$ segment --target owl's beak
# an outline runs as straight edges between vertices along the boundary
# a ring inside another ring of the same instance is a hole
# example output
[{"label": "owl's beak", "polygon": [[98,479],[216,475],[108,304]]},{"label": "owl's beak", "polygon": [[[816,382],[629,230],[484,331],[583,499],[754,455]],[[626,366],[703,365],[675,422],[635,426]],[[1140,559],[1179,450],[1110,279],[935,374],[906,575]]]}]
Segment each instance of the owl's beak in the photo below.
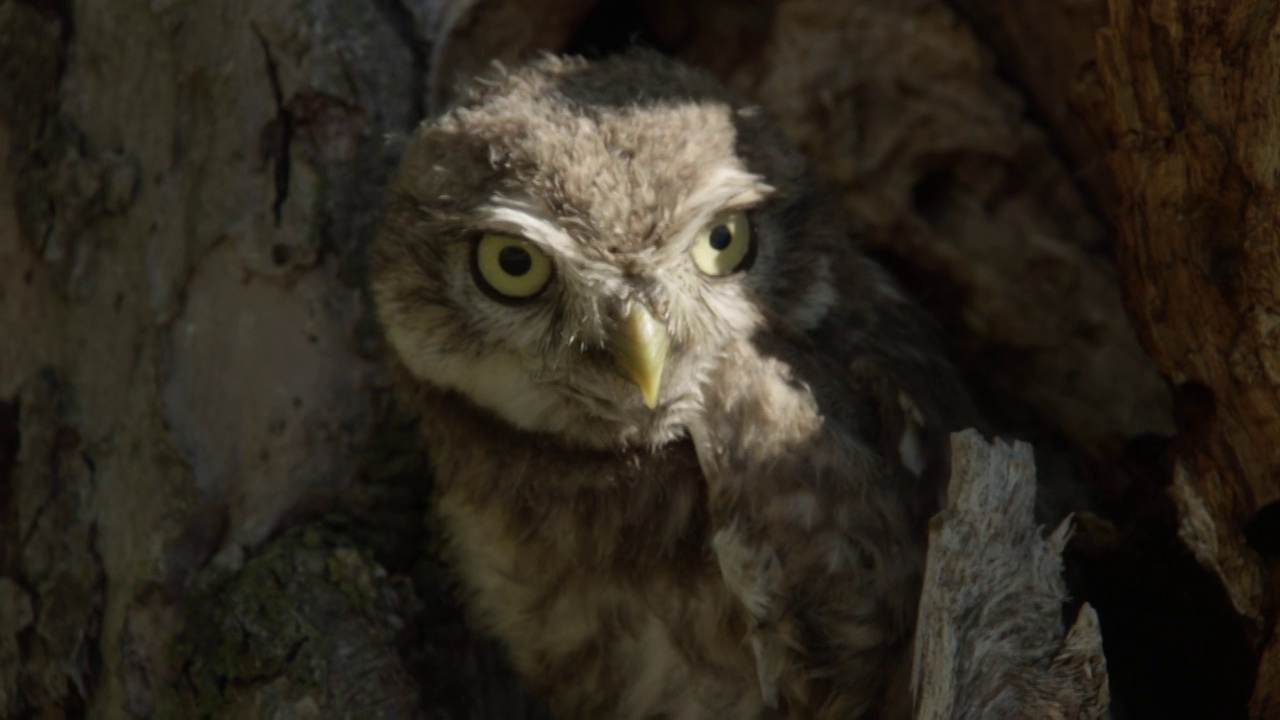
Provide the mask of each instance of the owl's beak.
[{"label": "owl's beak", "polygon": [[668,332],[662,323],[655,319],[643,304],[631,302],[622,320],[609,338],[609,346],[624,376],[636,384],[640,390],[645,405],[651,409],[657,406],[662,374],[670,342]]}]

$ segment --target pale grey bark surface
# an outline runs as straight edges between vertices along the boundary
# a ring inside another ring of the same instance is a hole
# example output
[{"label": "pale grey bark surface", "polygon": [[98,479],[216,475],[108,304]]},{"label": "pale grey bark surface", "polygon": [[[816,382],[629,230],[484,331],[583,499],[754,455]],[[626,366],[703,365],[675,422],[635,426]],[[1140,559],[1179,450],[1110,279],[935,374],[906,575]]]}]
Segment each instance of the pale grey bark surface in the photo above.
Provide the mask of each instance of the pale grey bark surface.
[{"label": "pale grey bark surface", "polygon": [[369,466],[371,439],[384,426],[377,344],[360,288],[362,251],[377,215],[381,186],[396,153],[386,138],[407,132],[422,114],[425,52],[409,11],[396,4],[331,0],[141,4],[94,2],[0,2],[0,329],[0,716],[164,716],[192,704],[245,716],[334,716],[375,707],[429,709],[408,670],[423,641],[421,604],[406,581],[381,567],[417,543],[427,481],[421,463],[406,469],[399,504],[411,530],[377,553],[351,539],[360,524],[313,526],[319,544],[293,553],[285,540],[258,551],[279,530],[334,508],[367,517],[388,491],[372,477],[396,479],[386,457]]},{"label": "pale grey bark surface", "polygon": [[1028,717],[1108,718],[1109,690],[1100,629],[1095,611],[1085,603],[1068,631],[1062,628],[1062,612],[1067,600],[1061,555],[1070,534],[1070,518],[1044,538],[1033,517],[1036,482],[1032,448],[1025,443],[987,442],[973,430],[952,435],[952,472],[945,509],[931,521],[927,564],[914,649],[913,682],[916,715],[919,719]]}]

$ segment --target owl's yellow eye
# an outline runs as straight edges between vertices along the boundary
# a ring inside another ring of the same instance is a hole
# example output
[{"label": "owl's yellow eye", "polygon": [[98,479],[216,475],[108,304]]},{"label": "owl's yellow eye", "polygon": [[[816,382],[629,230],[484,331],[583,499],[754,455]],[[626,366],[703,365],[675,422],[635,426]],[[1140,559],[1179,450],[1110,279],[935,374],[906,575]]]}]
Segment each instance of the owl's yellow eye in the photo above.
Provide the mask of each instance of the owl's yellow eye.
[{"label": "owl's yellow eye", "polygon": [[519,238],[493,233],[485,233],[476,244],[473,259],[473,273],[479,286],[500,300],[526,300],[537,296],[549,283],[552,273],[552,263],[544,253],[531,243]]},{"label": "owl's yellow eye", "polygon": [[747,268],[754,256],[754,250],[750,224],[744,212],[736,211],[719,215],[700,231],[690,251],[695,264],[704,273],[711,276],[724,276]]}]

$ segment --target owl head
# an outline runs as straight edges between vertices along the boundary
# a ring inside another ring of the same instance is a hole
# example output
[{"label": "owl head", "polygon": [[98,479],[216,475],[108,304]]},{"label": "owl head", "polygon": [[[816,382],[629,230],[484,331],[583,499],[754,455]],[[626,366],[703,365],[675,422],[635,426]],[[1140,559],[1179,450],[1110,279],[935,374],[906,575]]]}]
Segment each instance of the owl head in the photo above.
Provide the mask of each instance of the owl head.
[{"label": "owl head", "polygon": [[709,77],[654,53],[635,51],[599,61],[546,57],[514,70],[498,69],[474,82],[450,111],[423,124],[412,137],[388,194],[382,231],[371,252],[372,288],[389,343],[407,370],[425,384],[463,397],[520,430],[551,434],[571,444],[602,448],[660,445],[679,437],[690,414],[697,411],[702,384],[727,347],[765,330],[807,331],[821,323],[837,296],[837,268],[844,243],[824,204],[807,191],[802,160],[760,116]]}]

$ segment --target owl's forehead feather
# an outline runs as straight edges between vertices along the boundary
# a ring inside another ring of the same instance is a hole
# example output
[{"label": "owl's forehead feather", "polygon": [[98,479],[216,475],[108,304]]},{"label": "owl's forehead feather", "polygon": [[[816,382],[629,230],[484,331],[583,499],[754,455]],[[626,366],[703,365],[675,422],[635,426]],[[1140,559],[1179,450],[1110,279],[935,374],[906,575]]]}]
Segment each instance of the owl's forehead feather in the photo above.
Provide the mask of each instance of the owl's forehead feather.
[{"label": "owl's forehead feather", "polygon": [[739,107],[714,80],[667,60],[641,53],[615,62],[590,63],[551,57],[480,82],[460,106],[439,121],[440,130],[465,136],[486,146],[490,199],[519,197],[572,228],[586,229],[598,242],[621,246],[665,241],[691,217],[716,211],[718,204],[756,202],[769,193],[768,172],[749,146],[752,132],[742,132],[741,124],[757,125],[757,117]]}]

